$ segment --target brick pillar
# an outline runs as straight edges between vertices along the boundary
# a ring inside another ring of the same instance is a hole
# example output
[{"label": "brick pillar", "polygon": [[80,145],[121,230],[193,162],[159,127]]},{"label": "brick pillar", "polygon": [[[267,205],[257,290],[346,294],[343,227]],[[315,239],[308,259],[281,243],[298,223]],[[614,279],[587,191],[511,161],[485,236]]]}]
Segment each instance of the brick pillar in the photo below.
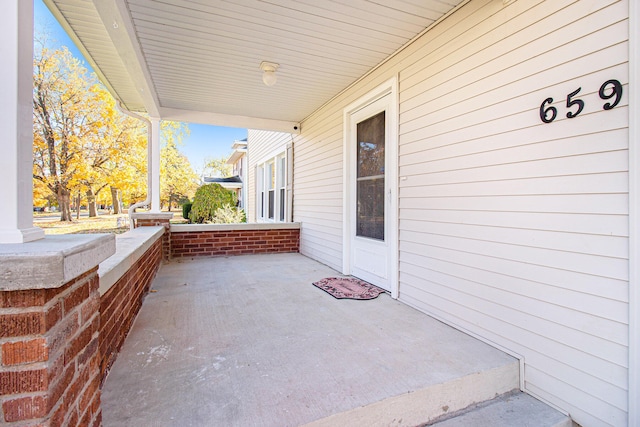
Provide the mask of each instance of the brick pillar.
[{"label": "brick pillar", "polygon": [[135,227],[154,226],[163,226],[165,229],[162,239],[162,245],[163,261],[169,261],[171,254],[171,242],[170,221],[173,217],[173,213],[169,212],[165,213],[159,213],[147,212],[145,213],[136,213],[132,214],[132,218],[135,222]]},{"label": "brick pillar", "polygon": [[[99,426],[101,422],[100,393],[100,361],[98,343],[100,320],[100,296],[97,264],[112,253],[116,247],[112,235],[96,238],[80,238],[80,245],[69,247],[69,239],[55,239],[45,238],[39,246],[33,242],[16,246],[34,249],[17,254],[0,253],[0,277],[4,278],[0,295],[0,424],[49,426],[76,425]],[[57,253],[51,253],[61,240],[63,248]],[[41,282],[47,276],[51,279],[50,286]],[[40,257],[34,254],[44,253],[45,246],[50,252]],[[34,286],[30,289],[26,286],[30,280]]]}]

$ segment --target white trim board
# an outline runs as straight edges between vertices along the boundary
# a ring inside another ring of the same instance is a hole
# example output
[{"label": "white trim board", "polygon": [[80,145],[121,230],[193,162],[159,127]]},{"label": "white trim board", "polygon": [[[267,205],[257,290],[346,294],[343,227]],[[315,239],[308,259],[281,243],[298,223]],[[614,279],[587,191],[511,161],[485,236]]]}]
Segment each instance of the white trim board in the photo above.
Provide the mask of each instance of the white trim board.
[{"label": "white trim board", "polygon": [[640,91],[637,86],[640,82],[640,56],[638,52],[640,48],[640,0],[629,0],[629,7],[629,152],[629,355],[628,426],[635,426],[640,425],[640,290],[640,238],[639,234],[640,208],[640,149]]}]

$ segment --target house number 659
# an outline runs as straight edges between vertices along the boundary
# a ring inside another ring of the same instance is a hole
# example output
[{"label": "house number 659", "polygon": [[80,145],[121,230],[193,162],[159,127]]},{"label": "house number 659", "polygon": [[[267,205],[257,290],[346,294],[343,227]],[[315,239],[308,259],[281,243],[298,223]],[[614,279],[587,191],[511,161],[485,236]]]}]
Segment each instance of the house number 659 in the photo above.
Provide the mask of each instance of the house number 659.
[{"label": "house number 659", "polygon": [[[609,110],[618,105],[621,99],[623,90],[622,85],[618,80],[613,79],[607,81],[602,84],[599,90],[599,97],[604,100],[609,100],[615,97],[614,102],[608,102],[603,105],[603,110]],[[585,102],[581,99],[575,98],[581,90],[581,86],[577,89],[566,96],[566,107],[569,111],[565,114],[567,118],[575,118],[582,112],[585,106]],[[552,106],[554,99],[550,97],[543,101],[539,109],[540,119],[545,123],[550,123],[554,121],[558,115],[558,111],[556,107]]]}]

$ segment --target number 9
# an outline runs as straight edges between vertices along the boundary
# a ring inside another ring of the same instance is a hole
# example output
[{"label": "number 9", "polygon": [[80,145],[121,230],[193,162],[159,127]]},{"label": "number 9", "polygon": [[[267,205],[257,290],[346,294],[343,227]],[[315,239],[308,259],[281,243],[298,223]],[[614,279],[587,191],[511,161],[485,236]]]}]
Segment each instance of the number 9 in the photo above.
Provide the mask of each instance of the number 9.
[{"label": "number 9", "polygon": [[[553,98],[547,98],[541,105],[539,110],[540,118],[544,123],[551,123],[557,116],[557,110],[555,107],[551,106],[545,108],[546,104],[550,104],[553,102]],[[551,118],[547,118],[547,114],[550,110],[551,114]]]},{"label": "number 9", "polygon": [[[613,79],[607,81],[600,86],[599,94],[600,98],[604,100],[609,100],[615,96],[616,98],[613,103],[606,103],[602,106],[604,110],[608,110],[612,109],[617,106],[621,99],[623,90],[622,85],[618,80]],[[604,93],[608,85],[613,85],[611,93],[607,95]]]}]

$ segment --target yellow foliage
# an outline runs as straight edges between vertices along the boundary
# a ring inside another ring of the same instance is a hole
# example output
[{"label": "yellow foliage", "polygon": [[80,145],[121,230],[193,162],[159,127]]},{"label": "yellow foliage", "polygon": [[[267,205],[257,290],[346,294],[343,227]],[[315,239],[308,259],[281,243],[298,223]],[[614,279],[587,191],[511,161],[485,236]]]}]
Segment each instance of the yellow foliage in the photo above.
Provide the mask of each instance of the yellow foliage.
[{"label": "yellow foliage", "polygon": [[[115,101],[106,89],[66,48],[54,50],[41,46],[34,55],[33,124],[34,135],[33,152],[34,200],[37,205],[45,204],[47,198],[55,197],[61,209],[63,219],[70,219],[69,207],[73,199],[79,194],[91,193],[99,203],[110,204],[110,187],[120,189],[125,207],[146,197],[147,145],[147,130],[145,124],[118,111]],[[197,177],[187,159],[177,148],[190,131],[184,123],[164,121],[161,125],[163,143],[161,169],[161,199],[166,202],[192,197],[197,187]]]},{"label": "yellow foliage", "polygon": [[[146,190],[146,129],[143,123],[120,113],[116,108],[115,101],[104,87],[82,65],[66,48],[53,50],[43,47],[36,51],[34,58],[34,142],[33,146],[34,156],[34,199],[39,201],[46,197],[44,189],[57,198],[61,208],[68,207],[72,195],[89,190],[98,195],[102,189],[112,186],[119,188],[125,195],[130,194],[143,197]],[[101,195],[102,200],[109,199]]]},{"label": "yellow foliage", "polygon": [[178,150],[178,145],[181,143],[184,136],[188,135],[189,129],[184,123],[163,121],[161,126],[162,132],[163,145],[161,151],[161,160],[160,169],[161,181],[160,196],[162,205],[169,205],[174,203],[178,203],[182,200],[192,198],[198,187],[198,176],[193,170],[186,156]]}]

